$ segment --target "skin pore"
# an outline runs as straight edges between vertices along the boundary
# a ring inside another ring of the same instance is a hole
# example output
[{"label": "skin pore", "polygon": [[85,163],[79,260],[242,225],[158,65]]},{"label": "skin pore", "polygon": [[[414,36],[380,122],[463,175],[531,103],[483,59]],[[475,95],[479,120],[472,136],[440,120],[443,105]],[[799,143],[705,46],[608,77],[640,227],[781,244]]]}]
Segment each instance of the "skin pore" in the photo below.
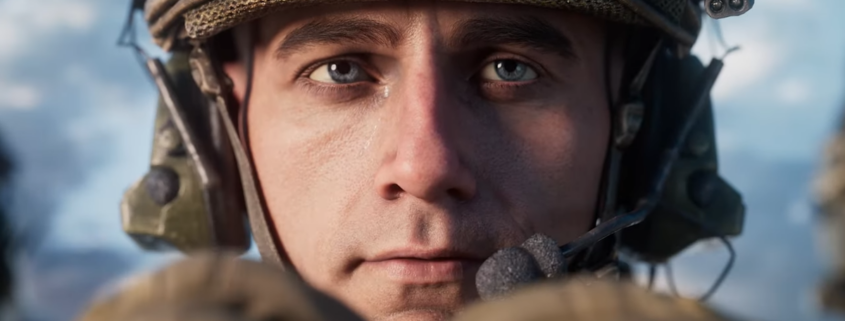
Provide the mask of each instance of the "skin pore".
[{"label": "skin pore", "polygon": [[[274,14],[257,22],[253,82],[247,119],[252,155],[269,212],[291,264],[309,283],[339,299],[370,320],[444,320],[477,297],[473,280],[479,264],[499,248],[517,245],[535,233],[545,233],[563,244],[585,233],[591,227],[610,130],[610,117],[605,84],[605,22],[573,13],[527,6],[422,1],[418,2],[357,3],[303,8]],[[235,95],[242,103],[247,81],[243,63],[233,61],[223,66],[235,85]],[[614,53],[611,73],[614,86],[619,82],[622,56]]]}]

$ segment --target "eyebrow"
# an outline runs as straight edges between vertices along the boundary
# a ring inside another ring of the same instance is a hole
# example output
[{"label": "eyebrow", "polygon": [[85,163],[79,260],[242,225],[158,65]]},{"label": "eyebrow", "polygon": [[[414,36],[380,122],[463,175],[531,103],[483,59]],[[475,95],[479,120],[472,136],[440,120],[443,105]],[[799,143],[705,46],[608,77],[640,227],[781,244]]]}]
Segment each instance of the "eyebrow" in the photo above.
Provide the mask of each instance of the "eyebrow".
[{"label": "eyebrow", "polygon": [[457,27],[453,40],[450,44],[453,48],[479,47],[508,44],[532,48],[563,56],[570,59],[577,59],[573,49],[572,41],[552,25],[536,17],[529,17],[509,19],[495,18],[491,17],[463,20]]},{"label": "eyebrow", "polygon": [[393,27],[373,20],[361,18],[336,18],[334,19],[323,19],[312,21],[290,32],[276,49],[275,53],[277,58],[283,58],[312,45],[336,43],[341,42],[351,42],[374,46],[395,47],[401,39],[400,31]]}]

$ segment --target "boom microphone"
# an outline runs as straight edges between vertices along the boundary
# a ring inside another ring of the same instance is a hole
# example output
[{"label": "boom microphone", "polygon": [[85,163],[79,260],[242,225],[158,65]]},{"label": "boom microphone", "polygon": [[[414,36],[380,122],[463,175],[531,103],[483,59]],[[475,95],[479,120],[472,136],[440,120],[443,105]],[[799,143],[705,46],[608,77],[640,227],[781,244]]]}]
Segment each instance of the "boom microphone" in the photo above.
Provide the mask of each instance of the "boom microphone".
[{"label": "boom microphone", "polygon": [[476,286],[480,297],[484,300],[496,299],[522,286],[542,279],[559,277],[566,274],[566,261],[560,249],[554,240],[541,234],[536,234],[517,247],[513,247],[500,250],[485,261],[480,267],[476,277]]}]

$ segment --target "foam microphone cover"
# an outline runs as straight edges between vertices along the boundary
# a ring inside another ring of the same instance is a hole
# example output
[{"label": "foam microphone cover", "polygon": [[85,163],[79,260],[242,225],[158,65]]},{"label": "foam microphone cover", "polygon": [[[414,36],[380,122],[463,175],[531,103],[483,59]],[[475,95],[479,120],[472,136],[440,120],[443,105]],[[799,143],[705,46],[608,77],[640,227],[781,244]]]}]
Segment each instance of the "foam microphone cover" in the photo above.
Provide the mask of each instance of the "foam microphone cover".
[{"label": "foam microphone cover", "polygon": [[537,262],[529,251],[520,247],[513,247],[500,250],[484,262],[480,267],[476,277],[476,286],[479,294],[482,300],[489,300],[501,297],[522,285],[544,278],[544,274]]},{"label": "foam microphone cover", "polygon": [[534,258],[543,272],[546,278],[553,278],[565,276],[567,268],[566,260],[559,248],[556,241],[549,237],[542,234],[535,234],[520,246],[528,251]]}]

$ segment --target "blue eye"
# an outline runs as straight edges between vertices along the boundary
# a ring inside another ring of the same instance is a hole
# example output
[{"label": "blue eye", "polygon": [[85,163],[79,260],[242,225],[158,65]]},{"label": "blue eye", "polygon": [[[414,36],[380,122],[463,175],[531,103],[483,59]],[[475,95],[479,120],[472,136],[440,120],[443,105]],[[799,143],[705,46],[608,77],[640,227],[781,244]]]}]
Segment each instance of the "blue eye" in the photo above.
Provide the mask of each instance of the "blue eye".
[{"label": "blue eye", "polygon": [[319,67],[310,74],[309,78],[320,82],[331,83],[337,83],[342,84],[368,80],[370,78],[361,67],[361,66],[353,62],[345,61],[338,61],[325,64]]},{"label": "blue eye", "polygon": [[533,80],[533,79],[538,78],[536,72],[526,64],[516,60],[510,59],[506,59],[504,60],[496,60],[488,65],[483,69],[481,74],[482,78],[489,80],[513,82]]}]

